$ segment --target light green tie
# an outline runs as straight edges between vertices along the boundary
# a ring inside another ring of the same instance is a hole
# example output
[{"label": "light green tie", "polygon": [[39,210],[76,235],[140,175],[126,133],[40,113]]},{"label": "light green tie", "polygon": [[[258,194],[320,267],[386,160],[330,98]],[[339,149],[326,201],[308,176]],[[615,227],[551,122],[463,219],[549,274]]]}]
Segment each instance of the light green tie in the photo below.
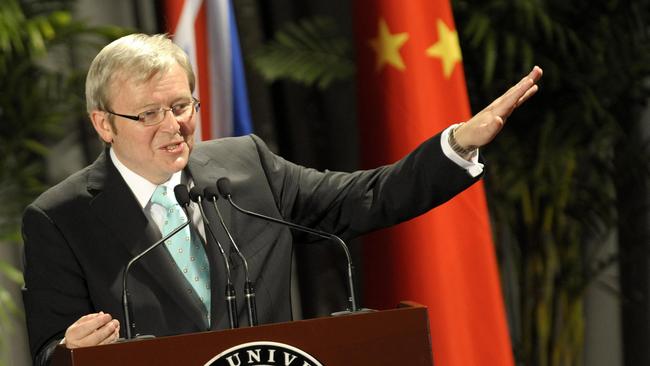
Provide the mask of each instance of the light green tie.
[{"label": "light green tie", "polygon": [[[168,250],[186,279],[190,284],[203,303],[207,311],[208,324],[210,319],[211,300],[209,266],[205,252],[199,238],[194,230],[195,235],[193,235],[189,225],[166,241],[165,245]],[[165,208],[166,216],[162,229],[162,236],[167,234],[187,220],[185,213],[176,200],[172,192],[168,192],[167,187],[163,185],[159,185],[156,189],[151,199],[151,203],[160,205]]]}]

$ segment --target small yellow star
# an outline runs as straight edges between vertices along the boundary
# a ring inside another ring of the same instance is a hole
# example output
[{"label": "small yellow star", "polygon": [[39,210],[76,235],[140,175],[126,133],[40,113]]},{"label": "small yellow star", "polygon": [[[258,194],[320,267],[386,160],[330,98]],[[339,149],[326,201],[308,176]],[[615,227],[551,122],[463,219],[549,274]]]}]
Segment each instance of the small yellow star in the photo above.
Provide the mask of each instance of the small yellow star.
[{"label": "small yellow star", "polygon": [[441,19],[437,19],[437,27],[439,38],[438,42],[434,44],[426,50],[426,54],[431,57],[437,57],[441,59],[443,66],[443,73],[446,79],[450,77],[456,64],[462,60],[462,58],[457,31],[453,30],[453,32]]},{"label": "small yellow star", "polygon": [[370,45],[375,51],[377,55],[376,70],[380,71],[385,64],[389,64],[400,70],[404,70],[405,66],[401,56],[399,50],[408,39],[408,33],[401,33],[391,34],[385,19],[381,18],[378,25],[378,33],[377,37],[369,41]]}]

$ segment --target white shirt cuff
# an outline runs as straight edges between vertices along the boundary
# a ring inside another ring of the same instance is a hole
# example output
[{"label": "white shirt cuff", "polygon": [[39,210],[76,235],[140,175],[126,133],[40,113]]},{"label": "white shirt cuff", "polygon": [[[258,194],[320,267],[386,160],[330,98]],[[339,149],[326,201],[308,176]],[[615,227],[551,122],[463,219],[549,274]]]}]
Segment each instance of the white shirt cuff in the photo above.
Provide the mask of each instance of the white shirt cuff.
[{"label": "white shirt cuff", "polygon": [[451,160],[459,166],[464,169],[473,177],[480,175],[483,171],[484,165],[485,164],[479,163],[479,153],[478,149],[469,161],[465,159],[455,152],[451,147],[448,140],[450,131],[459,124],[455,124],[450,126],[442,132],[440,142],[441,140],[441,147],[444,154]]}]

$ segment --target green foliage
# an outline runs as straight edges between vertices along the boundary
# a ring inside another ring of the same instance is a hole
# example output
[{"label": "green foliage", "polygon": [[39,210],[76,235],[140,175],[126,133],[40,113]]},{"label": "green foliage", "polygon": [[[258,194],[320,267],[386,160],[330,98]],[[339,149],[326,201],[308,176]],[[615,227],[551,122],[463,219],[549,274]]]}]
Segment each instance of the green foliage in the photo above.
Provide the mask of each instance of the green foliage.
[{"label": "green foliage", "polygon": [[73,118],[84,113],[78,101],[82,99],[78,95],[83,88],[84,70],[75,69],[70,59],[71,45],[89,44],[80,40],[79,35],[98,35],[104,39],[117,37],[125,31],[112,27],[100,27],[92,28],[72,19],[70,12],[64,9],[70,1],[26,1],[4,0],[0,6],[0,82],[3,88],[0,98],[0,187],[0,198],[5,202],[11,202],[11,207],[0,216],[0,237],[12,234],[15,230],[19,210],[45,188],[43,160],[48,151],[45,144],[60,135],[62,120]]},{"label": "green foliage", "polygon": [[518,363],[529,365],[581,365],[584,331],[583,296],[585,288],[605,266],[592,260],[602,248],[604,238],[617,225],[615,177],[628,171],[638,173],[636,179],[646,181],[650,175],[647,143],[624,157],[629,165],[622,170],[614,165],[614,155],[622,153],[616,149],[637,131],[641,107],[650,94],[643,81],[650,75],[650,43],[646,21],[650,18],[649,1],[608,1],[512,0],[468,1],[456,0],[454,9],[463,49],[465,68],[474,110],[486,104],[536,63],[545,70],[540,93],[525,107],[514,114],[508,126],[484,152],[491,165],[487,172],[486,183],[498,246],[504,256],[515,256],[515,266],[502,268],[505,283],[516,283],[519,288],[506,291],[518,296],[508,299],[514,304],[510,314]]},{"label": "green foliage", "polygon": [[[23,208],[46,188],[44,160],[48,152],[47,143],[62,135],[63,121],[77,118],[84,113],[81,96],[85,71],[74,67],[70,59],[73,48],[92,45],[93,39],[82,39],[78,36],[91,36],[105,40],[115,38],[126,32],[116,27],[89,27],[85,23],[73,20],[69,10],[73,1],[56,1],[2,0],[0,4],[0,84],[2,88],[0,95],[0,198],[4,208],[0,213],[0,245],[15,245],[20,242],[19,221]],[[21,316],[22,311],[6,288],[0,288],[0,329],[5,334],[11,331],[10,326],[12,317]],[[23,283],[22,273],[0,259],[0,276],[8,281],[19,285]],[[3,349],[7,345],[2,341],[7,337],[1,337],[0,345]]]},{"label": "green foliage", "polygon": [[334,80],[342,80],[350,78],[355,72],[354,62],[350,57],[350,41],[338,35],[336,23],[332,19],[322,18],[315,18],[311,19],[305,19],[297,23],[288,23],[275,34],[274,38],[255,53],[252,58],[253,65],[267,80],[272,81],[280,79],[286,79],[307,85],[315,85],[322,89],[327,88]]}]

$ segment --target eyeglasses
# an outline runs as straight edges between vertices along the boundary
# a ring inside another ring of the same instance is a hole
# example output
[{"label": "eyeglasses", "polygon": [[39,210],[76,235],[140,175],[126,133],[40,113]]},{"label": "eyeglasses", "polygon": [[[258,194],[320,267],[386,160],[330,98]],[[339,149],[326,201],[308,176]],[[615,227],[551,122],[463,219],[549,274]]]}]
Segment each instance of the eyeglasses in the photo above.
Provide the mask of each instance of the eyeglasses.
[{"label": "eyeglasses", "polygon": [[166,112],[171,111],[174,117],[179,122],[188,122],[193,117],[194,113],[199,111],[200,105],[200,101],[193,97],[191,101],[179,103],[174,105],[169,108],[159,108],[146,111],[135,116],[133,115],[128,115],[120,114],[107,110],[106,112],[117,116],[140,122],[146,126],[150,126],[158,124],[164,120]]}]

